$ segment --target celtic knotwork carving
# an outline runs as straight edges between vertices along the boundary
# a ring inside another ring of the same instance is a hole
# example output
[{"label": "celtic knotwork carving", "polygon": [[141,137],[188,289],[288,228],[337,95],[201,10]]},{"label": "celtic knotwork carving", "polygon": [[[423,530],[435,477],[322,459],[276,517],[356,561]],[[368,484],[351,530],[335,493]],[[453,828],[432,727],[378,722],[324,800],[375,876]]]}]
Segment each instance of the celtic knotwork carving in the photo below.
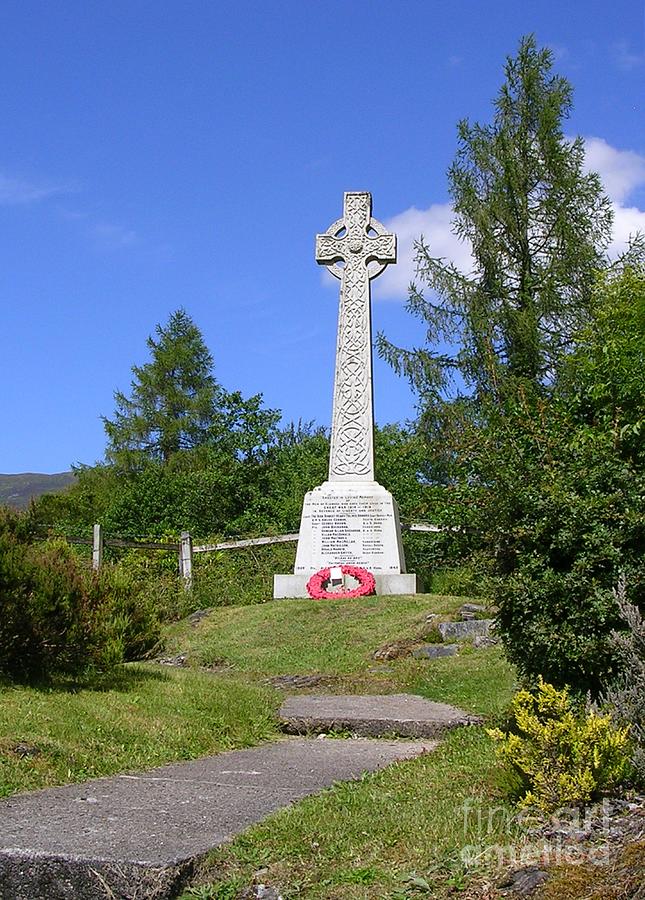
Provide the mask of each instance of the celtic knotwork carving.
[{"label": "celtic knotwork carving", "polygon": [[371,195],[366,192],[349,192],[344,194],[344,215],[316,238],[316,261],[327,267],[341,282],[329,480],[374,480],[370,288],[370,280],[380,274],[387,265],[396,261],[396,236],[386,232],[383,225],[371,217]]}]

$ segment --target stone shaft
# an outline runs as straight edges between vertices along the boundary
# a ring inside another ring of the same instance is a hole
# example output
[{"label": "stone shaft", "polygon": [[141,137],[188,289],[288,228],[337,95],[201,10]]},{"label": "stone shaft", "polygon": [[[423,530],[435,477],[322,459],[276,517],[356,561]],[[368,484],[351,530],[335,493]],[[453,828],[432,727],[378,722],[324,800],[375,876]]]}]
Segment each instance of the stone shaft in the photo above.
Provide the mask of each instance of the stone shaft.
[{"label": "stone shaft", "polygon": [[380,274],[388,264],[396,262],[396,236],[386,232],[383,225],[371,217],[371,195],[367,192],[346,192],[344,196],[344,215],[316,238],[316,260],[341,281],[329,475],[329,481],[374,481],[372,363],[371,336],[370,280]]}]

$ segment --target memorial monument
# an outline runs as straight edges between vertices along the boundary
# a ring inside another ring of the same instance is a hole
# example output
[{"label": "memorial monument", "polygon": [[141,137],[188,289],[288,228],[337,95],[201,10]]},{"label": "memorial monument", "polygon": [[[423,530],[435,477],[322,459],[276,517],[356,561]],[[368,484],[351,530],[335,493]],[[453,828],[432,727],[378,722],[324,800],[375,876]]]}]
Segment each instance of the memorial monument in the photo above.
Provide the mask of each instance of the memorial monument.
[{"label": "memorial monument", "polygon": [[406,573],[398,510],[394,497],[374,480],[374,433],[370,281],[396,260],[396,236],[371,216],[371,195],[367,192],[347,192],[344,196],[343,216],[316,238],[316,260],[341,281],[329,470],[328,481],[306,494],[303,506],[294,575],[274,575],[274,597],[307,597],[306,584],[311,575],[323,568],[344,565],[361,566],[373,574],[378,594],[408,594],[416,592],[416,575]]}]

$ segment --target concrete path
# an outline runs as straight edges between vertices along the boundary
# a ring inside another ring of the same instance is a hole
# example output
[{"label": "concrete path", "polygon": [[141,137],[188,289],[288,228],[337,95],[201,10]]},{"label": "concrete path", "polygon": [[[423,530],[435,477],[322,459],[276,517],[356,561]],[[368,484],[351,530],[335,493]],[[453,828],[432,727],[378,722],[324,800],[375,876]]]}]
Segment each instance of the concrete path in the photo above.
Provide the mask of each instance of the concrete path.
[{"label": "concrete path", "polygon": [[414,738],[437,737],[450,728],[478,723],[482,720],[450,705],[434,702],[410,693],[387,695],[306,695],[289,697],[280,708],[280,718],[284,728],[291,733],[304,734],[308,733],[347,730],[359,735],[375,737],[395,735]]},{"label": "concrete path", "polygon": [[202,856],[273,812],[339,781],[359,778],[361,774],[434,749],[436,742],[306,739],[287,739],[276,743],[159,768],[137,775],[123,775],[20,795],[0,801],[0,900],[141,900],[152,897],[161,900],[177,896]]}]

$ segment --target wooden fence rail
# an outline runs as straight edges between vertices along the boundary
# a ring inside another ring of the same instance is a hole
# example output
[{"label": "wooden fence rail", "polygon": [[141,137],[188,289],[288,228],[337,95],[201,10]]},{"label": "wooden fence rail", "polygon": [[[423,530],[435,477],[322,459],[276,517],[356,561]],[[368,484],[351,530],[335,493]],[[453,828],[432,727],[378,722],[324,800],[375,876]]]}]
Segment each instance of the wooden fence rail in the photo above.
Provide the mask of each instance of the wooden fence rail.
[{"label": "wooden fence rail", "polygon": [[193,547],[193,553],[198,553],[234,549],[251,546],[256,546],[279,543],[297,541],[299,537],[298,533],[297,533],[250,539],[242,539],[238,541],[234,541],[215,544],[198,545]]},{"label": "wooden fence rail", "polygon": [[[105,547],[127,548],[138,550],[159,550],[178,552],[178,565],[185,589],[191,590],[193,582],[193,560],[194,554],[298,541],[299,533],[294,533],[224,542],[213,544],[193,545],[189,532],[182,532],[180,542],[138,541],[119,538],[110,538],[105,536],[101,525],[97,523],[93,527],[92,539],[75,537],[66,538],[69,543],[89,545],[92,547],[92,568],[97,571],[102,567]],[[456,529],[446,526],[441,526],[425,523],[413,523],[401,526],[405,531],[437,533]]]}]

